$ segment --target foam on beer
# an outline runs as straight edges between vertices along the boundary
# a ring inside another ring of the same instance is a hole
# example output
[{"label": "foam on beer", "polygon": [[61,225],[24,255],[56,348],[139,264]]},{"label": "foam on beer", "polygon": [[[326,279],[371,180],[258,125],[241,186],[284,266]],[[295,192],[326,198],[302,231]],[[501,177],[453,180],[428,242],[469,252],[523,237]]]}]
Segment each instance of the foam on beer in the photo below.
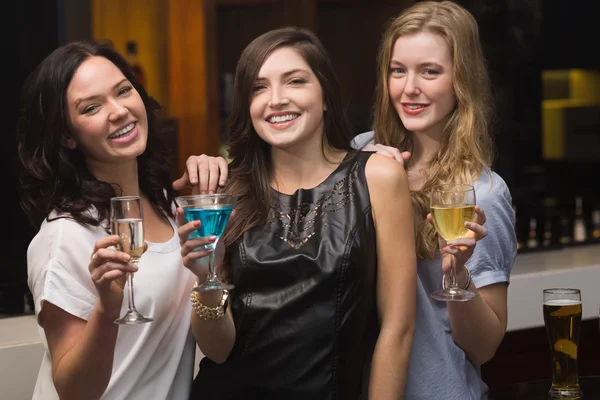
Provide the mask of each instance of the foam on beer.
[{"label": "foam on beer", "polygon": [[570,299],[550,299],[552,300],[547,300],[543,303],[544,305],[553,306],[569,306],[578,305],[582,303],[580,300]]}]

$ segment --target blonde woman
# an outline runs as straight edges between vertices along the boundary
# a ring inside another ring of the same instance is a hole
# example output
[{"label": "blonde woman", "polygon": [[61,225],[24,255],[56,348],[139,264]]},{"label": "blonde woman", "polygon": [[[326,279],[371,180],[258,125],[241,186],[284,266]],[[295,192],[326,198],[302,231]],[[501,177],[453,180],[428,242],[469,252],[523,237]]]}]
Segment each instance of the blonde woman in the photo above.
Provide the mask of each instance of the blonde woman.
[{"label": "blonde woman", "polygon": [[[491,170],[493,152],[489,129],[491,111],[490,86],[478,34],[477,23],[469,12],[452,1],[438,2],[420,2],[407,9],[391,22],[382,39],[378,60],[378,82],[375,105],[374,130],[357,136],[353,147],[373,150],[395,158],[406,167],[415,216],[418,266],[416,327],[405,390],[405,399],[484,399],[488,390],[481,378],[480,365],[492,358],[505,334],[507,317],[507,288],[516,253],[516,243],[511,195],[503,179]],[[467,225],[473,232],[472,237],[447,243],[440,242],[428,216],[430,192],[435,185],[449,182],[471,183],[476,189],[478,221]],[[204,191],[216,190],[218,179],[227,180],[225,160],[203,156],[188,158],[189,179]],[[439,289],[452,264],[456,265],[458,285],[476,293],[473,299],[465,303],[450,302],[446,303],[431,299],[430,294]],[[187,174],[175,185],[180,185],[188,179]]]},{"label": "blonde woman", "polygon": [[[455,2],[419,2],[392,21],[382,39],[378,60],[378,78],[373,131],[355,137],[355,148],[375,143],[378,150],[392,154],[395,149],[409,150],[411,156],[405,161],[417,227],[418,282],[417,323],[405,395],[409,399],[482,399],[488,390],[481,379],[479,366],[492,358],[505,334],[507,315],[507,287],[516,252],[516,242],[510,192],[501,177],[491,171],[492,143],[489,130],[490,106],[490,88],[476,21],[470,13]],[[480,224],[468,224],[474,237],[441,244],[428,215],[430,194],[435,185],[453,182],[469,183],[475,186]],[[445,303],[430,299],[429,294],[438,289],[444,273],[449,272],[451,264],[456,264],[458,285],[477,294],[471,301]]]}]

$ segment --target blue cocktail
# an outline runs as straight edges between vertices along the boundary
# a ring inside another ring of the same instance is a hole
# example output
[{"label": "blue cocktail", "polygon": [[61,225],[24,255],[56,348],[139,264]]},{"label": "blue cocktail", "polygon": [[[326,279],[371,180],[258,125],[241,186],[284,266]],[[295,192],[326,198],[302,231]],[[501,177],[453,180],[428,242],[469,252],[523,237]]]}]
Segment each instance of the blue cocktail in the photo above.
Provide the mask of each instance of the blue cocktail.
[{"label": "blue cocktail", "polygon": [[[221,194],[212,194],[210,195],[194,195],[177,197],[176,202],[184,211],[184,216],[187,222],[198,220],[200,224],[199,228],[189,235],[189,239],[212,236],[216,237],[216,241],[205,247],[210,248],[216,248],[218,242],[224,231],[237,200],[236,196]],[[232,289],[233,285],[221,282],[218,278],[214,264],[214,257],[216,252],[213,251],[209,257],[209,275],[207,280],[202,284],[193,289],[200,292],[206,291]]]},{"label": "blue cocktail", "polygon": [[[200,227],[194,231],[190,238],[197,238],[211,236],[220,237],[223,233],[233,209],[233,205],[227,205],[223,206],[208,206],[204,208],[196,208],[192,207],[188,208],[184,208],[184,216],[187,222],[198,220],[201,222]],[[212,244],[205,247],[215,248],[215,243]]]}]

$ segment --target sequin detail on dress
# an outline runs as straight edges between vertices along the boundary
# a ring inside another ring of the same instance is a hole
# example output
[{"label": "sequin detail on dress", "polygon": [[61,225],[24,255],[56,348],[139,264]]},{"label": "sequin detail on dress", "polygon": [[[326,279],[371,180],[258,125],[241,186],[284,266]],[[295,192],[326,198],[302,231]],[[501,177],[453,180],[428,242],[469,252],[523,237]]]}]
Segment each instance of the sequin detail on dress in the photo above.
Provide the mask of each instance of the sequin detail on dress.
[{"label": "sequin detail on dress", "polygon": [[338,211],[344,208],[348,203],[352,202],[352,184],[357,178],[358,168],[358,164],[355,164],[349,174],[344,178],[336,182],[331,192],[327,193],[322,196],[314,203],[301,203],[300,205],[291,207],[278,204],[271,205],[268,220],[266,225],[269,230],[274,223],[279,225],[275,231],[275,235],[294,249],[298,249],[307,243],[309,239],[317,233],[317,229],[321,229],[327,225],[327,220],[325,217],[325,213]]}]

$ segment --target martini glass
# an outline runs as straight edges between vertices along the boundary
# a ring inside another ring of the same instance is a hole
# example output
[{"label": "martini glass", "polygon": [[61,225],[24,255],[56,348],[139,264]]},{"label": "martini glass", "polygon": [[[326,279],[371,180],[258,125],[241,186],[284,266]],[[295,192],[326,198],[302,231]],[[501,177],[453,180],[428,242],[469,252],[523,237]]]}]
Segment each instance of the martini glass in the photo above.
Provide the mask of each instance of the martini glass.
[{"label": "martini glass", "polygon": [[[198,195],[180,196],[175,199],[178,205],[183,208],[186,221],[189,222],[196,220],[200,220],[200,227],[190,234],[189,238],[195,238],[211,236],[215,236],[216,240],[212,243],[205,246],[205,249],[216,249],[217,244],[224,231],[237,200],[236,196],[224,194],[208,194],[204,195]],[[202,292],[220,290],[230,290],[235,286],[222,282],[217,275],[214,263],[215,250],[209,254],[209,273],[206,281],[192,290]]]}]

